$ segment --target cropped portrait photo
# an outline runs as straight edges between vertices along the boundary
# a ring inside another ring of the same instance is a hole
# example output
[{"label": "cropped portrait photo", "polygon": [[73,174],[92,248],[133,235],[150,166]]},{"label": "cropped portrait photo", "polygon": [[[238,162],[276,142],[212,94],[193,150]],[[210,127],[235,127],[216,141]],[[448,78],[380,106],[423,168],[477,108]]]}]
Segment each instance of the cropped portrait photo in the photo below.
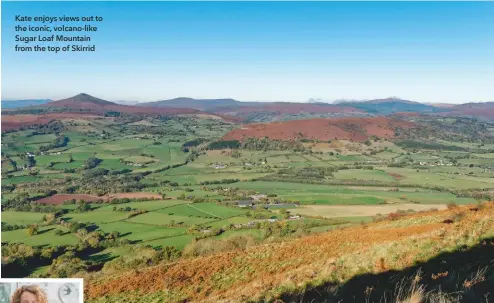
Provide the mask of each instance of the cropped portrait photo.
[{"label": "cropped portrait photo", "polygon": [[82,292],[82,279],[0,279],[0,303],[83,303]]}]

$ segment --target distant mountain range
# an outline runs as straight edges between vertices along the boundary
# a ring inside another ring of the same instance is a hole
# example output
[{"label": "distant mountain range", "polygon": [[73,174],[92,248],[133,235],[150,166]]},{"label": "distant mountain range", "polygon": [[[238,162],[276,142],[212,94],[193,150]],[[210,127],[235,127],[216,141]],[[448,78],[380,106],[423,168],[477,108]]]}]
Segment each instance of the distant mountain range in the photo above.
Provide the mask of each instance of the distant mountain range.
[{"label": "distant mountain range", "polygon": [[75,96],[61,100],[49,102],[41,105],[41,107],[49,107],[62,108],[70,110],[83,110],[94,113],[101,114],[111,112],[119,112],[135,114],[155,115],[164,114],[187,114],[202,113],[198,110],[189,108],[155,108],[139,106],[123,105],[91,96],[84,93],[82,93]]},{"label": "distant mountain range", "polygon": [[88,111],[99,113],[110,111],[117,111],[129,113],[151,114],[210,113],[241,118],[255,113],[277,115],[282,118],[288,115],[313,115],[333,116],[338,115],[351,116],[374,115],[386,115],[403,112],[445,115],[468,116],[494,120],[494,102],[455,104],[427,104],[393,97],[382,99],[364,100],[360,101],[350,100],[345,100],[335,103],[329,103],[321,102],[317,99],[312,99],[308,102],[303,103],[291,102],[245,102],[229,98],[215,99],[198,99],[183,97],[159,101],[139,103],[135,101],[127,101],[111,102],[82,93],[66,99],[52,101],[47,99],[6,101],[2,101],[2,109],[13,109],[30,106],[35,107],[54,107]]},{"label": "distant mountain range", "polygon": [[242,102],[232,99],[196,99],[184,97],[177,98],[166,100],[151,102],[142,103],[138,104],[139,106],[152,107],[165,107],[188,108],[192,108],[200,110],[210,110],[215,108],[228,107],[232,107],[247,106],[250,102]]},{"label": "distant mountain range", "polygon": [[12,109],[25,107],[29,106],[33,106],[45,104],[52,101],[53,100],[47,99],[28,99],[26,100],[2,100],[1,103],[1,107],[4,109]]},{"label": "distant mountain range", "polygon": [[396,98],[387,98],[385,99],[379,99],[364,101],[354,101],[344,102],[338,103],[348,106],[360,109],[370,113],[379,114],[390,114],[398,112],[412,112],[433,113],[443,111],[439,108],[434,106],[412,101],[408,100],[404,100]]}]

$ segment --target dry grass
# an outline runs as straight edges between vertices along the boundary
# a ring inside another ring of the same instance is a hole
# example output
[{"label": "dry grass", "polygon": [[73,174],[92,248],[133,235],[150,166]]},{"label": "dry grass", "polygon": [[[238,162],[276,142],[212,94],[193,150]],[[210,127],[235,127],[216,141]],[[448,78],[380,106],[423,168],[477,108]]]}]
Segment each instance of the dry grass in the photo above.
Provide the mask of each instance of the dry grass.
[{"label": "dry grass", "polygon": [[415,211],[428,211],[432,209],[437,209],[441,210],[446,208],[446,205],[442,204],[427,204],[425,205],[419,204],[408,203],[406,204],[371,205],[307,205],[299,207],[290,211],[297,214],[315,216],[322,216],[327,218],[348,217],[374,216],[378,214],[387,214],[395,212],[399,210],[407,210],[411,209]]},{"label": "dry grass", "polygon": [[[456,251],[460,247],[472,247],[487,237],[492,237],[494,229],[494,203],[489,203],[481,208],[463,207],[413,215],[391,222],[372,223],[364,226],[353,227],[305,237],[287,242],[256,246],[202,257],[181,260],[175,263],[157,266],[140,271],[135,271],[86,282],[85,294],[88,302],[151,302],[155,297],[165,298],[169,302],[178,302],[184,300],[191,302],[218,302],[273,301],[281,295],[329,283],[340,285],[357,276],[368,273],[376,274],[390,270],[401,270],[419,262],[426,261],[444,252]],[[437,294],[426,294],[418,280],[414,286],[408,289],[404,288],[395,294],[396,302],[420,302]],[[441,221],[461,211],[466,212],[460,221],[448,224]],[[478,284],[482,275],[478,274],[464,282],[465,286]],[[400,227],[396,227],[396,222],[401,222]]]}]

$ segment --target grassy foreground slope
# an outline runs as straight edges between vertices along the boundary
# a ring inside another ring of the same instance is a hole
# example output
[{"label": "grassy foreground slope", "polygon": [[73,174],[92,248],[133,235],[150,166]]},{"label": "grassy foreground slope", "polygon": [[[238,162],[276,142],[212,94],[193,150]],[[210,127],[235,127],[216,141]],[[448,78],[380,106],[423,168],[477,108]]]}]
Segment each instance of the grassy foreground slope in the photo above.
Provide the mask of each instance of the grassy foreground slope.
[{"label": "grassy foreground slope", "polygon": [[[379,302],[388,293],[392,299],[386,302],[487,302],[488,290],[494,288],[494,276],[492,262],[494,258],[494,202],[470,206],[460,206],[440,211],[416,214],[399,218],[390,218],[384,221],[312,235],[289,241],[258,246],[165,264],[112,276],[86,281],[85,297],[87,302],[247,302],[284,300],[280,302]],[[446,300],[432,300],[433,295]]]}]

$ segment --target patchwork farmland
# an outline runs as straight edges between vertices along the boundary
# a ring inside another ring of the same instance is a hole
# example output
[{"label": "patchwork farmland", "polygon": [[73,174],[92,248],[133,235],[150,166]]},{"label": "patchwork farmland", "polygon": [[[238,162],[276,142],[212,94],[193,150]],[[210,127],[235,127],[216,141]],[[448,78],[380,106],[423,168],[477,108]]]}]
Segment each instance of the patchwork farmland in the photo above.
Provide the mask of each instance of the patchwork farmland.
[{"label": "patchwork farmland", "polygon": [[[241,124],[237,120],[211,114],[182,112],[178,114],[157,115],[104,112],[105,104],[83,115],[41,114],[25,126],[10,124],[16,115],[10,112],[2,136],[2,274],[6,277],[85,277],[90,282],[87,294],[95,303],[99,295],[108,295],[117,300],[134,300],[132,285],[125,286],[131,297],[107,288],[114,287],[112,277],[128,276],[130,270],[154,270],[148,267],[191,262],[237,253],[252,257],[251,252],[260,251],[272,256],[277,269],[297,263],[283,264],[267,247],[284,247],[285,243],[295,243],[328,237],[327,233],[345,234],[348,228],[357,230],[375,222],[387,222],[394,228],[406,226],[407,218],[421,218],[410,236],[434,231],[445,223],[432,220],[437,215],[482,204],[494,196],[494,140],[486,131],[488,123],[449,117],[442,118],[419,115],[395,115],[391,117],[363,117],[305,120],[258,124]],[[202,290],[195,295],[187,289],[173,287],[159,291],[177,291],[177,297],[169,296],[170,302],[185,298],[201,301],[205,298]],[[213,289],[217,298],[222,298],[222,286],[214,284]],[[288,293],[263,291],[262,296],[284,296]],[[151,300],[155,294],[154,289],[142,298]],[[463,222],[459,215],[446,222]],[[396,230],[398,239],[408,229]],[[451,122],[460,126],[451,132]],[[214,269],[220,280],[224,273]],[[424,224],[430,219],[435,226]],[[280,280],[270,280],[275,286]]]}]

